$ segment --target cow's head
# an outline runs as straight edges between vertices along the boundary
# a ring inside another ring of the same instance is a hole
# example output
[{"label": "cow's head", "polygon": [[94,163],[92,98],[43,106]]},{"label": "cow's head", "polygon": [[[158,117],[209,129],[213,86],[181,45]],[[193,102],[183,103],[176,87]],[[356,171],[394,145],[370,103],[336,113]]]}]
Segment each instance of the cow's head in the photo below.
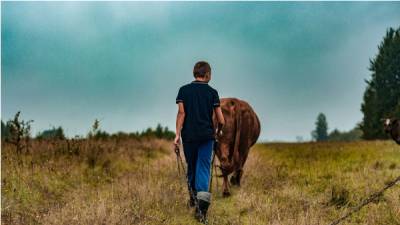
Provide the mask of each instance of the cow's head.
[{"label": "cow's head", "polygon": [[217,153],[220,164],[219,168],[221,169],[222,175],[226,175],[230,174],[233,170],[232,167],[233,169],[232,161],[230,155],[230,150],[231,148],[229,143],[220,142],[219,141],[218,146],[216,153]]},{"label": "cow's head", "polygon": [[392,122],[390,118],[385,118],[384,120],[383,118],[384,124],[384,130],[386,133],[390,133],[390,132],[392,128]]},{"label": "cow's head", "polygon": [[[237,166],[235,163],[234,157],[235,151],[239,151],[235,147],[237,133],[238,129],[237,130],[238,124],[238,113],[240,104],[237,100],[233,99],[221,99],[221,109],[225,120],[225,124],[222,129],[222,135],[218,136],[218,147],[216,152],[220,162],[220,167],[223,175],[227,175],[233,172]],[[214,123],[214,127],[216,127],[217,123],[215,115],[213,117]]]}]

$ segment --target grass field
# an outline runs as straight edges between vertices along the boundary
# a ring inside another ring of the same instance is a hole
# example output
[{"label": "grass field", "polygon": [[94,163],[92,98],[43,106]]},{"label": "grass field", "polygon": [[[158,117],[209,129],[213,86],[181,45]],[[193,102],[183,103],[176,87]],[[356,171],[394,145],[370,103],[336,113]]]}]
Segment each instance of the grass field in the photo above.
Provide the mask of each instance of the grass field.
[{"label": "grass field", "polygon": [[[187,197],[185,182],[177,172],[176,159],[170,142],[162,140],[127,140],[90,141],[86,140],[79,141],[33,142],[30,153],[16,154],[12,146],[2,143],[2,224],[171,224],[197,224],[192,218],[192,211],[186,207]],[[221,198],[221,179],[213,180],[213,200],[209,215],[209,224],[267,224],[286,225],[327,224],[347,211],[371,193],[383,187],[386,183],[400,174],[400,147],[391,142],[379,142],[323,143],[309,143],[289,144],[281,143],[257,144],[251,151],[246,165],[241,188],[232,188],[232,196],[228,198]],[[388,191],[376,201],[370,204],[342,224],[362,224],[379,225],[400,224],[400,184]]]}]

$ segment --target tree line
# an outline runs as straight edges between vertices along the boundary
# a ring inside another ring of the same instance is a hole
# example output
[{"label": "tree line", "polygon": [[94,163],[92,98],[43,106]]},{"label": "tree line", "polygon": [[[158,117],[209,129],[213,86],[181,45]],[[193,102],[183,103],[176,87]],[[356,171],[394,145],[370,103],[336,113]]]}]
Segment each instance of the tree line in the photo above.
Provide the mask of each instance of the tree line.
[{"label": "tree line", "polygon": [[317,141],[350,141],[361,140],[363,132],[362,131],[358,125],[352,129],[348,131],[340,131],[336,128],[334,129],[330,132],[328,132],[329,129],[327,119],[325,115],[326,114],[320,113],[317,117],[315,124],[315,128],[316,129],[311,132],[312,140]]},{"label": "tree line", "polygon": [[[57,127],[53,127],[42,131],[37,133],[36,137],[32,137],[31,130],[31,124],[34,120],[25,121],[20,119],[20,112],[18,112],[13,119],[9,120],[5,123],[1,120],[1,138],[6,141],[13,142],[17,142],[17,139],[22,140],[20,139],[34,138],[39,140],[52,139],[58,139],[62,140],[67,139],[65,135],[64,130],[61,126]],[[86,136],[87,138],[96,139],[119,138],[155,138],[166,139],[170,140],[175,137],[175,133],[168,128],[167,126],[163,127],[160,123],[154,128],[150,127],[140,132],[139,131],[133,132],[124,132],[120,131],[115,133],[109,133],[105,131],[100,129],[100,121],[96,119],[93,124],[91,129]],[[77,139],[85,137],[75,136]]]}]

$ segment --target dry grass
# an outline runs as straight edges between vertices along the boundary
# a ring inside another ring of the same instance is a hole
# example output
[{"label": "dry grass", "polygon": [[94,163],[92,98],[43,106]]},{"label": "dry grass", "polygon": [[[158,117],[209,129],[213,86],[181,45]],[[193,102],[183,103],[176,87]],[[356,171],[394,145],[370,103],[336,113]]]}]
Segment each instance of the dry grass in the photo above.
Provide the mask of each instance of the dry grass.
[{"label": "dry grass", "polygon": [[[31,153],[18,157],[10,146],[3,144],[2,153],[2,224],[197,224],[192,218],[192,211],[186,207],[187,195],[183,178],[177,175],[176,160],[170,143],[159,140],[110,140],[101,142],[83,141],[71,144],[68,150],[66,143],[34,143]],[[214,194],[209,216],[210,224],[285,224],[289,225],[326,224],[344,213],[370,193],[383,187],[385,183],[400,173],[400,148],[390,142],[356,142],[352,143],[258,144],[252,150],[246,165],[241,188],[232,188],[233,196],[229,198],[221,198],[221,188],[213,187]],[[398,184],[374,203],[370,204],[343,224],[400,224],[400,188]]]},{"label": "dry grass", "polygon": [[[258,145],[249,160],[245,172],[243,185],[234,195],[233,214],[238,218],[225,222],[231,224],[326,224],[346,212],[350,206],[354,206],[363,198],[384,186],[385,182],[392,179],[400,174],[400,148],[389,142],[355,142],[353,143],[336,143],[276,144]],[[368,206],[344,224],[400,224],[400,188],[398,186],[387,192],[378,202]]]}]

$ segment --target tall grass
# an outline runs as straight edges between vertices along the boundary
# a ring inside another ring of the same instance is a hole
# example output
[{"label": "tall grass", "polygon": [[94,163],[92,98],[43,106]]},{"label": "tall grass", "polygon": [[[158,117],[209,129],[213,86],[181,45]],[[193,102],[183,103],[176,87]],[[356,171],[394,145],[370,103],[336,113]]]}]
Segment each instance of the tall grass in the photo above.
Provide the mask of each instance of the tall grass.
[{"label": "tall grass", "polygon": [[[54,214],[53,210],[63,209],[76,193],[81,193],[89,194],[111,184],[130,173],[144,174],[145,169],[149,171],[146,163],[167,152],[167,142],[163,140],[147,139],[138,140],[132,139],[126,139],[120,140],[116,139],[104,141],[98,140],[84,139],[80,140],[50,140],[32,141],[31,146],[32,151],[24,154],[16,154],[15,147],[6,143],[2,144],[2,223],[7,224],[32,224],[41,223],[47,214]],[[81,202],[89,201],[86,197]]]}]

